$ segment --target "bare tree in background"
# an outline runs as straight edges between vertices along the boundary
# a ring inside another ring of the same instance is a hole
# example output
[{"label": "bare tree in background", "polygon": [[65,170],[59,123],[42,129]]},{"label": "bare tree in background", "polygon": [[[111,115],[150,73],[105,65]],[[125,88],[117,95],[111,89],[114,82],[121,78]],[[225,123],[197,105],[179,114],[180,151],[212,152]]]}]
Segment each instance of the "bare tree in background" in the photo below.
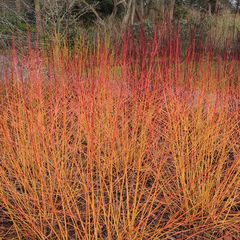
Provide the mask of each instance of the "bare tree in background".
[{"label": "bare tree in background", "polygon": [[139,22],[143,22],[147,17],[152,16],[152,19],[155,19],[157,15],[158,16],[159,16],[159,12],[161,12],[163,6],[162,5],[162,0],[130,0],[126,1],[122,1],[124,6],[124,15],[122,21],[123,30],[126,26],[134,24],[135,21]]},{"label": "bare tree in background", "polygon": [[236,14],[238,14],[240,10],[240,0],[237,0],[236,7]]},{"label": "bare tree in background", "polygon": [[36,27],[39,34],[41,31],[41,23],[42,25],[41,20],[41,9],[40,0],[34,0],[35,11],[36,23]]},{"label": "bare tree in background", "polygon": [[148,0],[148,17],[153,21],[157,20],[162,19],[164,18],[165,8],[165,0]]},{"label": "bare tree in background", "polygon": [[167,5],[168,16],[170,20],[173,20],[174,8],[175,8],[176,0],[170,0],[166,1],[169,2],[165,5]]},{"label": "bare tree in background", "polygon": [[[15,1],[15,5],[16,11],[19,16],[26,6],[33,6],[35,14],[36,24],[36,28],[38,32],[47,31],[49,28],[49,32],[54,29],[56,32],[60,32],[60,29],[71,26],[78,21],[81,16],[91,13],[95,16],[96,22],[102,26],[106,26],[106,22],[99,13],[97,7],[101,2],[96,0],[95,1],[83,0],[14,0],[11,1]],[[171,19],[173,18],[173,13],[176,0],[112,0],[113,4],[113,10],[110,16],[110,20],[112,21],[116,19],[117,12],[120,10],[122,16],[120,21],[122,26],[122,30],[126,28],[126,26],[131,25],[137,22],[143,22],[146,18],[154,20],[161,19],[167,16]],[[72,9],[76,7],[77,5],[78,12],[72,13]],[[31,1],[33,4],[29,4]]]},{"label": "bare tree in background", "polygon": [[[106,29],[112,32],[120,33],[126,29],[126,27],[136,24],[143,23],[147,20],[151,22],[162,20],[167,18],[172,22],[174,15],[175,7],[182,3],[189,8],[194,7],[200,11],[204,10],[210,14],[217,13],[218,9],[226,7],[230,9],[234,6],[236,10],[236,16],[239,12],[240,0],[234,0],[231,2],[227,0],[0,0],[0,22],[2,29],[0,41],[3,39],[11,39],[12,36],[17,36],[24,37],[24,31],[30,28],[34,34],[35,30],[43,36],[49,36],[54,32],[58,33],[63,37],[73,36],[83,25],[83,28],[93,23],[105,30]],[[104,4],[107,6],[104,10]]]},{"label": "bare tree in background", "polygon": [[21,0],[15,0],[16,5],[16,9],[19,15],[20,13],[21,15],[21,9],[22,11],[21,6]]},{"label": "bare tree in background", "polygon": [[[126,3],[127,8],[125,14],[125,18],[122,23],[129,23],[129,17],[131,20],[134,19],[133,15],[137,17],[138,20],[149,19],[153,21],[160,20],[160,19],[169,18],[171,21],[173,18],[174,10],[176,2],[176,0],[144,0],[146,1],[140,0],[129,0],[127,5]],[[130,21],[131,25],[134,21]],[[129,8],[133,8],[130,11]]]}]

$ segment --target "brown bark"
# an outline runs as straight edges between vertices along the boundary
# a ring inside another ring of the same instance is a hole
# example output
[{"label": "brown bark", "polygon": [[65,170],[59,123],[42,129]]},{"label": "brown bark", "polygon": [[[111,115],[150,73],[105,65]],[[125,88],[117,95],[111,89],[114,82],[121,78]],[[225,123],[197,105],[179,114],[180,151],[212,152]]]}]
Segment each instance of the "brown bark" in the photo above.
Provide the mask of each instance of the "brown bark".
[{"label": "brown bark", "polygon": [[132,9],[132,5],[133,1],[136,1],[134,0],[129,0],[126,6],[125,13],[125,15],[123,19],[122,24],[123,29],[125,29],[129,23],[130,17],[131,19]]},{"label": "brown bark", "polygon": [[144,2],[142,0],[140,3],[140,11],[142,16],[146,15],[145,14],[144,9]]},{"label": "brown bark", "polygon": [[165,0],[152,0],[149,2],[148,13],[148,17],[153,21],[157,20],[158,19],[163,19],[165,14],[165,9],[166,7]]},{"label": "brown bark", "polygon": [[172,18],[173,20],[174,11],[176,0],[168,0],[167,6],[168,12],[167,11],[167,16],[171,22]]},{"label": "brown bark", "polygon": [[215,10],[214,8],[215,13],[218,13],[219,9],[219,1],[217,0],[215,2]]},{"label": "brown bark", "polygon": [[112,19],[114,19],[117,13],[117,7],[118,5],[117,0],[113,0],[113,9],[112,13],[110,17]]},{"label": "brown bark", "polygon": [[212,8],[211,3],[210,1],[208,4],[208,13],[211,17],[212,12]]},{"label": "brown bark", "polygon": [[20,14],[22,9],[21,8],[21,0],[17,0],[15,1],[17,13]]},{"label": "brown bark", "polygon": [[131,25],[133,25],[135,16],[136,8],[136,0],[134,0],[133,2],[132,0],[131,14]]},{"label": "brown bark", "polygon": [[236,13],[237,15],[240,11],[239,12],[240,8],[240,0],[238,0],[237,3],[236,9]]},{"label": "brown bark", "polygon": [[91,13],[95,13],[94,14],[98,20],[99,23],[103,26],[105,26],[104,20],[102,19],[96,10],[91,4],[87,3],[88,2],[84,0],[80,0],[93,12]]},{"label": "brown bark", "polygon": [[35,8],[36,24],[37,30],[39,34],[41,31],[41,11],[40,0],[34,0]]}]

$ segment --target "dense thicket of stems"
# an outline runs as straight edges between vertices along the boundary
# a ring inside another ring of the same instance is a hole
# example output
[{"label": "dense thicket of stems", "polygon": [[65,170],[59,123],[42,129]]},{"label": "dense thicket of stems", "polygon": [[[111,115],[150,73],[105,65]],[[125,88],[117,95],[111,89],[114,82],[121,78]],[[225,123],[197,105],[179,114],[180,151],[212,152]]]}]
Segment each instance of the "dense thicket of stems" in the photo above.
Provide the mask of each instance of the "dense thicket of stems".
[{"label": "dense thicket of stems", "polygon": [[147,40],[142,31],[138,41],[127,34],[120,46],[109,45],[108,41],[97,40],[93,48],[83,38],[77,41],[73,53],[56,41],[53,48],[46,53],[35,50],[29,45],[28,53],[20,58],[13,47],[10,71],[7,66],[0,77],[0,236],[4,239],[155,239],[215,239],[226,236],[239,238],[240,206],[240,147],[239,143],[240,135],[239,101],[240,97],[240,69],[238,57],[228,53],[216,56],[210,47],[206,52],[203,48],[196,51],[194,37],[187,49],[186,55],[181,55],[181,43],[178,36],[178,30],[166,35],[163,29],[156,29],[154,37]]}]

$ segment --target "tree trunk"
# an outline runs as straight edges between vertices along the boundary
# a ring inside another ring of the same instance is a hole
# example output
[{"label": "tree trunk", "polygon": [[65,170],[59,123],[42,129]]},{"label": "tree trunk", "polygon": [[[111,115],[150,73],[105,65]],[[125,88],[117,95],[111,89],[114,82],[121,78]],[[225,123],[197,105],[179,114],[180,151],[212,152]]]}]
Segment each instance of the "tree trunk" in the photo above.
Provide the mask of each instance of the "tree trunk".
[{"label": "tree trunk", "polygon": [[167,11],[167,16],[171,22],[173,19],[174,11],[176,0],[168,0],[167,3],[168,1],[167,5],[168,13]]},{"label": "tree trunk", "polygon": [[41,11],[40,0],[34,0],[35,8],[35,12],[36,22],[37,32],[40,33],[41,31]]},{"label": "tree trunk", "polygon": [[145,6],[144,8],[144,1],[140,1],[139,6],[140,4],[140,12],[143,19],[145,14],[144,10]]},{"label": "tree trunk", "polygon": [[209,15],[217,13],[219,9],[219,0],[209,0],[208,3],[208,9]]},{"label": "tree trunk", "polygon": [[152,0],[149,2],[149,6],[148,17],[153,21],[154,21],[158,19],[163,19],[165,14],[165,0]]},{"label": "tree trunk", "polygon": [[212,11],[212,9],[211,0],[208,4],[208,13],[211,17]]},{"label": "tree trunk", "polygon": [[113,0],[113,8],[110,18],[112,21],[114,19],[117,13],[117,3],[118,5],[117,0]]},{"label": "tree trunk", "polygon": [[139,20],[140,20],[142,23],[145,17],[145,9],[144,2],[145,1],[141,0],[139,1],[138,2],[138,6],[136,10],[136,12],[138,15]]},{"label": "tree trunk", "polygon": [[15,2],[16,6],[16,10],[18,14],[21,14],[21,0],[16,0]]},{"label": "tree trunk", "polygon": [[219,11],[219,0],[216,0],[215,3],[214,13],[218,13]]},{"label": "tree trunk", "polygon": [[131,16],[131,25],[135,24],[134,23],[136,8],[136,1],[133,1],[132,3]]},{"label": "tree trunk", "polygon": [[240,0],[237,0],[236,7],[236,14],[238,14],[240,10]]},{"label": "tree trunk", "polygon": [[123,29],[126,29],[127,25],[128,26],[130,18],[131,18],[132,14],[132,5],[133,1],[136,1],[134,0],[129,0],[127,6],[125,8],[125,14],[123,19],[122,24]]}]

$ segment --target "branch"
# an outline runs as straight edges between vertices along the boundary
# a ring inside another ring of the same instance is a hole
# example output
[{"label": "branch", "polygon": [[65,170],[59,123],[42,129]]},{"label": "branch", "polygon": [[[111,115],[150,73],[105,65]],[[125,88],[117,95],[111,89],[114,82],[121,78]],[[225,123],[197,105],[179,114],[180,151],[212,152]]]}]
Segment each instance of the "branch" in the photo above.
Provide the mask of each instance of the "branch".
[{"label": "branch", "polygon": [[[81,0],[94,14],[99,21],[99,23],[103,26],[105,26],[104,20],[100,17],[96,10],[92,5],[88,3],[84,0]],[[98,4],[97,2],[95,6]]]}]

